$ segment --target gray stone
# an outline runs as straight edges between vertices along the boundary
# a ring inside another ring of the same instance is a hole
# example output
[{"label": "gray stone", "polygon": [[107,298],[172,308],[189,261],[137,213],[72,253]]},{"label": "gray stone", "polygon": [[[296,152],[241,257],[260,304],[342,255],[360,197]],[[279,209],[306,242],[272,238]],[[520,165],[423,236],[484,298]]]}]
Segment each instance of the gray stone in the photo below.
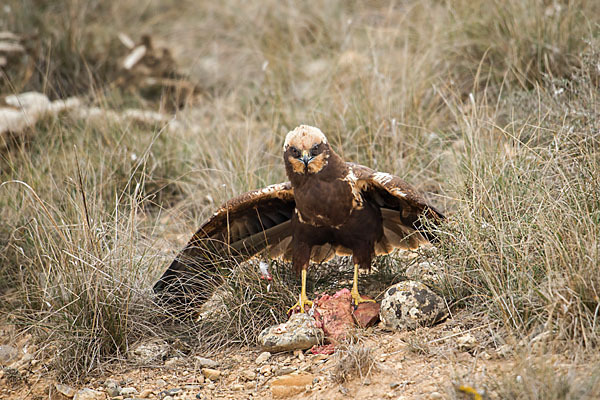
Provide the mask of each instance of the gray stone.
[{"label": "gray stone", "polygon": [[440,283],[441,278],[444,274],[444,267],[437,262],[427,261],[420,261],[422,262],[412,264],[408,266],[405,273],[408,279],[422,282],[426,284],[436,285]]},{"label": "gray stone", "polygon": [[184,390],[181,388],[174,388],[166,390],[166,394],[169,396],[174,396],[182,392]]},{"label": "gray stone", "polygon": [[0,365],[7,365],[9,364],[17,358],[19,354],[18,350],[14,347],[7,345],[0,345]]},{"label": "gray stone", "polygon": [[133,395],[138,394],[138,390],[133,387],[125,387],[120,390],[120,395],[125,396],[125,397]]},{"label": "gray stone", "polygon": [[414,329],[420,326],[429,326],[447,317],[447,310],[444,302],[442,298],[433,292],[422,283],[414,281],[403,281],[387,289],[381,304],[380,317],[385,327],[394,330],[409,330]]},{"label": "gray stone", "polygon": [[58,383],[55,383],[55,387],[58,392],[67,397],[72,398],[76,394],[76,390],[73,387],[66,385]]},{"label": "gray stone", "polygon": [[215,368],[219,366],[219,362],[215,361],[211,359],[197,356],[195,358],[196,367],[199,368]]},{"label": "gray stone", "polygon": [[254,371],[250,370],[244,370],[240,372],[240,377],[244,379],[245,380],[250,381],[256,379],[256,374]]},{"label": "gray stone", "polygon": [[164,387],[167,386],[167,382],[163,379],[159,379],[155,381],[156,386],[160,388],[160,387]]},{"label": "gray stone", "polygon": [[262,364],[268,360],[270,358],[271,354],[272,353],[268,352],[265,351],[260,354],[255,361],[257,365],[258,364]]},{"label": "gray stone", "polygon": [[74,395],[73,400],[105,400],[105,394],[102,392],[87,388],[85,388],[80,390]]},{"label": "gray stone", "polygon": [[139,363],[143,364],[147,364],[151,363],[165,360],[169,352],[169,346],[166,342],[158,340],[160,341],[152,341],[142,342],[136,345],[133,349],[129,354],[129,358]]},{"label": "gray stone", "polygon": [[110,397],[115,397],[120,395],[121,393],[121,388],[119,384],[115,381],[111,379],[107,379],[104,384],[106,392],[109,396]]},{"label": "gray stone", "polygon": [[477,345],[478,344],[477,340],[474,336],[469,333],[466,333],[465,335],[458,337],[456,341],[458,349],[462,351],[470,351],[474,349]]},{"label": "gray stone", "polygon": [[258,340],[264,350],[271,352],[292,351],[298,349],[306,349],[310,348],[314,345],[323,343],[324,335],[323,330],[316,327],[314,318],[305,313],[299,313],[291,316],[289,320],[285,323],[267,328],[260,333]]},{"label": "gray stone", "polygon": [[276,376],[280,376],[290,374],[296,371],[297,369],[296,367],[286,366],[279,368],[275,373],[274,375]]}]

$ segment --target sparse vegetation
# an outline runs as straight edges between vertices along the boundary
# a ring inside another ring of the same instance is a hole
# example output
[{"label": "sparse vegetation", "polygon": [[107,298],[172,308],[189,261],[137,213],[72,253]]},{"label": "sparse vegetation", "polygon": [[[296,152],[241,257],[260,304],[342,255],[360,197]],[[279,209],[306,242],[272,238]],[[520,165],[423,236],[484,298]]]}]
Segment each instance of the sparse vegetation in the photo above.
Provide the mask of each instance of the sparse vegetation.
[{"label": "sparse vegetation", "polygon": [[343,383],[355,377],[359,377],[364,382],[370,375],[378,369],[373,349],[358,340],[353,340],[348,343],[342,345],[336,350],[335,357],[335,362],[332,373],[333,377],[336,382]]},{"label": "sparse vegetation", "polygon": [[[76,95],[103,110],[159,106],[112,85],[123,52],[116,36],[121,31],[135,38],[148,32],[170,48],[182,71],[202,89],[195,101],[176,113],[178,128],[65,114],[43,119],[0,151],[0,287],[0,312],[35,336],[54,360],[53,369],[63,377],[81,379],[107,362],[121,357],[137,339],[149,336],[174,336],[200,331],[199,340],[211,349],[233,344],[251,345],[262,328],[283,318],[297,284],[284,265],[273,269],[277,275],[269,288],[248,265],[232,266],[223,289],[224,318],[208,317],[178,330],[156,321],[165,313],[154,305],[148,291],[174,254],[217,205],[240,192],[285,180],[280,153],[284,133],[301,123],[319,125],[344,157],[400,176],[424,191],[451,217],[440,230],[439,252],[427,254],[447,267],[440,290],[454,309],[472,308],[503,324],[512,341],[526,343],[543,334],[552,350],[569,348],[573,354],[598,348],[600,336],[600,115],[598,93],[600,86],[600,3],[592,1],[388,1],[250,2],[227,0],[219,2],[161,1],[111,3],[65,0],[44,4],[13,0],[1,11],[0,28],[28,36],[28,55],[0,70],[0,94],[36,89],[54,98]],[[572,386],[576,380],[530,370],[518,388],[523,398],[548,398],[539,388],[547,378],[562,398],[585,398]],[[495,389],[511,398],[514,389],[505,386]],[[394,258],[378,260],[386,269]]]}]

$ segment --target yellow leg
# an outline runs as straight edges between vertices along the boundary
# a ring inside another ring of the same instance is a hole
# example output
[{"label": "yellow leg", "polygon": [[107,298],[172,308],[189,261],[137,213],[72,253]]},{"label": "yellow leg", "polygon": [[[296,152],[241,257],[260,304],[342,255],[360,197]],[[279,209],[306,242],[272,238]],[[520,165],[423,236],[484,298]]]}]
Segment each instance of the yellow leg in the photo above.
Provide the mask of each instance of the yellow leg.
[{"label": "yellow leg", "polygon": [[375,302],[375,300],[362,298],[359,293],[358,288],[358,264],[354,264],[354,273],[353,286],[351,292],[352,297],[354,301],[355,305],[357,305],[364,302]]},{"label": "yellow leg", "polygon": [[307,275],[306,269],[302,269],[301,286],[301,291],[298,302],[288,310],[288,313],[295,309],[298,305],[300,308],[300,312],[304,313],[305,311],[305,305],[312,307],[313,303],[312,301],[308,300],[308,299],[306,295],[306,273]]}]

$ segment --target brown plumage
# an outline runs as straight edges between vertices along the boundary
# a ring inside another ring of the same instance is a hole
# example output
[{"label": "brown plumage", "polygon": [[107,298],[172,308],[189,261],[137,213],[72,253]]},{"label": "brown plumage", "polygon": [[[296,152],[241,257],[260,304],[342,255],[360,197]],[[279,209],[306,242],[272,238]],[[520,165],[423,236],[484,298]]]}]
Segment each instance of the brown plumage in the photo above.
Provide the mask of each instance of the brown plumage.
[{"label": "brown plumage", "polygon": [[209,294],[208,286],[214,287],[219,262],[242,261],[262,252],[269,256],[291,260],[296,271],[302,271],[303,285],[299,303],[300,308],[310,303],[305,294],[306,270],[310,260],[323,262],[336,255],[352,255],[355,266],[353,296],[357,304],[364,300],[358,295],[357,280],[357,267],[370,269],[372,256],[390,253],[395,249],[415,248],[433,238],[432,234],[421,225],[420,216],[436,221],[445,218],[415,190],[400,178],[359,165],[345,162],[333,151],[320,129],[304,125],[298,127],[287,135],[284,146],[284,161],[289,182],[273,185],[263,189],[248,192],[225,203],[194,235],[156,284],[153,290],[166,294],[176,304],[187,305],[205,300]]}]

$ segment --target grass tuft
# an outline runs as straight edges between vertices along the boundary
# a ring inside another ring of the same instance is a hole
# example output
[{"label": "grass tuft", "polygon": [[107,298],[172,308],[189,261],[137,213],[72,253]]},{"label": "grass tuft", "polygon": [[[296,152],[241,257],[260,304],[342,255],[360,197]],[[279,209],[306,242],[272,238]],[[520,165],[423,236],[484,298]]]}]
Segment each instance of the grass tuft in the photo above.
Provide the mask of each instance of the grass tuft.
[{"label": "grass tuft", "polygon": [[339,345],[334,354],[334,362],[332,374],[335,381],[339,383],[344,383],[355,377],[359,377],[361,381],[367,379],[371,374],[378,370],[374,349],[357,340],[352,340],[347,343]]}]

